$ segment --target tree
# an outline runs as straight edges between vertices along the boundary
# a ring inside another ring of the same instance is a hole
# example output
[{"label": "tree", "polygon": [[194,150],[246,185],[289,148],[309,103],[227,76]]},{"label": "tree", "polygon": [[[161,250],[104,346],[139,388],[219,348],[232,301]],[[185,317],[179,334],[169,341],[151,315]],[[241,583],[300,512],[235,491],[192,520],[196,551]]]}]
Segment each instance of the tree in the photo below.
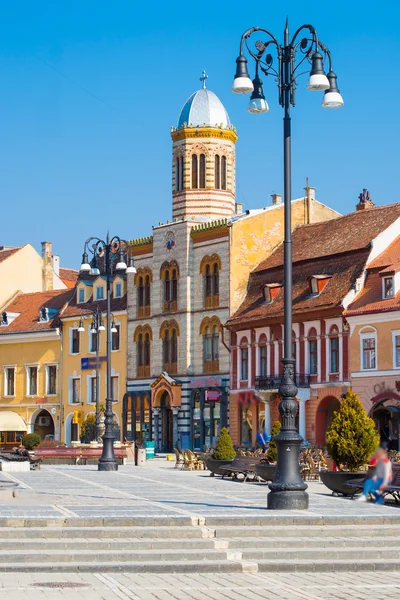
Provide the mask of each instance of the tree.
[{"label": "tree", "polygon": [[274,437],[280,433],[281,428],[281,424],[279,421],[275,421],[272,426],[271,433],[271,439],[266,455],[266,457],[270,463],[278,461],[277,460],[277,455],[278,457],[277,448],[275,443],[273,440]]},{"label": "tree", "polygon": [[84,443],[88,443],[92,441],[96,440],[96,416],[93,414],[88,414],[84,422],[82,423],[81,428],[80,436]]},{"label": "tree", "polygon": [[26,450],[30,451],[32,450],[41,443],[41,438],[38,434],[34,433],[33,433],[25,435],[22,439],[22,444],[26,449]]},{"label": "tree", "polygon": [[213,454],[212,458],[216,460],[232,460],[236,457],[236,452],[233,446],[232,441],[227,428],[221,428],[220,435]]},{"label": "tree", "polygon": [[374,421],[368,417],[357,394],[349,390],[346,394],[339,410],[335,412],[332,422],[327,431],[326,438],[328,451],[331,457],[338,465],[342,465],[345,470],[357,472],[361,466],[367,464],[371,456],[379,445],[379,436],[375,427]]}]

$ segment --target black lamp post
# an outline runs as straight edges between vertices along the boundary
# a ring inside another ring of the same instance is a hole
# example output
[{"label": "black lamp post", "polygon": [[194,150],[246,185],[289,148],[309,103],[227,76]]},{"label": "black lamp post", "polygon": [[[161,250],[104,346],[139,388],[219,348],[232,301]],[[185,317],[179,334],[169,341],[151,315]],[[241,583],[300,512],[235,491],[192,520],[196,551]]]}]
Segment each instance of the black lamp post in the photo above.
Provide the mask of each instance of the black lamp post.
[{"label": "black lamp post", "polygon": [[[85,242],[80,271],[83,273],[88,273],[95,276],[101,274],[97,264],[99,260],[104,261],[104,270],[106,277],[106,298],[107,302],[106,313],[106,397],[105,424],[105,432],[103,436],[103,446],[102,455],[99,460],[98,467],[99,471],[117,471],[118,467],[114,452],[114,436],[112,428],[113,417],[112,402],[111,377],[111,329],[110,325],[111,309],[111,277],[114,272],[125,272],[128,274],[132,274],[136,273],[130,245],[116,235],[110,240],[108,232],[105,242],[99,238],[91,237]],[[129,257],[129,262],[128,267],[125,261],[125,256],[127,252]],[[94,256],[89,264],[88,252]]]},{"label": "black lamp post", "polygon": [[[336,76],[332,69],[331,55],[328,49],[318,38],[315,28],[308,24],[300,26],[290,41],[288,21],[286,21],[283,46],[268,30],[256,27],[247,30],[242,36],[240,44],[240,54],[236,61],[237,68],[232,91],[239,94],[252,93],[248,110],[253,113],[263,113],[269,110],[263,91],[259,71],[278,80],[279,102],[284,110],[284,343],[283,372],[279,389],[281,400],[279,407],[282,423],[281,433],[274,438],[278,451],[276,478],[269,486],[268,509],[308,509],[308,501],[307,486],[301,478],[299,463],[299,455],[302,439],[296,430],[295,419],[297,412],[295,374],[295,361],[292,355],[292,249],[291,226],[291,126],[290,107],[295,105],[295,90],[297,86],[298,68],[307,60],[312,63],[307,88],[314,91],[325,91],[322,106],[326,108],[335,108],[343,105],[343,101],[336,84]],[[244,54],[244,46],[255,61],[255,79],[251,81],[247,69],[247,60]],[[255,32],[260,32],[266,41],[256,40],[254,47],[250,47],[250,39]],[[269,48],[275,48],[277,55],[277,68],[274,67],[274,59],[269,52]],[[325,75],[322,55],[329,61],[329,74]]]},{"label": "black lamp post", "polygon": [[[100,366],[99,359],[100,339],[99,335],[101,331],[106,331],[103,322],[103,314],[107,311],[103,311],[97,306],[94,310],[88,309],[81,315],[78,332],[84,332],[85,330],[83,320],[87,318],[91,318],[90,331],[91,335],[96,335],[96,405],[95,409],[96,421],[96,440],[99,440],[100,430],[100,413],[99,392],[100,388],[99,381],[99,372]],[[111,314],[112,322],[110,330],[111,334],[117,332],[114,315]]]}]

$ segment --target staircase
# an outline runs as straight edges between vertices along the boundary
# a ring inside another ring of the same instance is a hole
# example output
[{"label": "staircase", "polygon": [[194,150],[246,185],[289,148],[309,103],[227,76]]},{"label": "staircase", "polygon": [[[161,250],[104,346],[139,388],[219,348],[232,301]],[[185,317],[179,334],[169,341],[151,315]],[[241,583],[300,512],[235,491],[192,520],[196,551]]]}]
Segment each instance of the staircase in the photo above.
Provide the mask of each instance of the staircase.
[{"label": "staircase", "polygon": [[0,572],[114,572],[119,571],[159,573],[184,572],[242,572],[247,573],[292,571],[309,571],[400,570],[400,512],[398,517],[331,518],[326,520],[310,517],[267,517],[255,519],[223,518],[204,519],[180,517],[174,518],[102,519],[98,518],[46,520],[0,519]]}]

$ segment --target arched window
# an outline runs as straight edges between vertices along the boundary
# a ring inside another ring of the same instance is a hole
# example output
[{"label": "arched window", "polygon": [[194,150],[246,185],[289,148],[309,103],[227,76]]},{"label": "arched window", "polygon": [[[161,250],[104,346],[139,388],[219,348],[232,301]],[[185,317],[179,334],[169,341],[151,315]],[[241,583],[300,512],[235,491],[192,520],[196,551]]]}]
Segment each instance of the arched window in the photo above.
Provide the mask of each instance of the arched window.
[{"label": "arched window", "polygon": [[180,182],[181,178],[180,173],[180,159],[178,156],[175,160],[175,190],[176,192],[180,191]]},{"label": "arched window", "polygon": [[308,335],[309,340],[308,345],[309,343],[309,371],[310,375],[316,375],[318,372],[318,351],[317,340],[316,338],[317,334],[315,328],[311,328]]},{"label": "arched window", "polygon": [[267,377],[267,341],[265,336],[263,336],[263,339],[260,339],[259,352],[259,376],[262,377]]},{"label": "arched window", "polygon": [[136,342],[137,364],[137,377],[146,377],[150,376],[150,366],[151,348],[152,332],[150,326],[146,324],[147,325],[139,325],[136,329],[134,335],[134,341]]},{"label": "arched window", "polygon": [[169,262],[165,262],[161,267],[160,276],[163,281],[163,312],[176,312],[177,308],[178,292],[179,269],[176,261],[171,261]]},{"label": "arched window", "polygon": [[222,156],[221,159],[221,188],[224,190],[228,189],[227,188],[227,163],[226,156]]},{"label": "arched window", "polygon": [[160,336],[162,339],[162,350],[163,370],[170,374],[177,374],[178,352],[178,345],[179,327],[175,320],[171,321],[166,321],[161,325],[160,332]]},{"label": "arched window", "polygon": [[221,262],[219,256],[215,254],[211,256],[204,256],[200,265],[200,272],[203,276],[204,284],[204,308],[215,308],[219,306],[219,272],[221,268]]},{"label": "arched window", "polygon": [[191,176],[192,181],[191,186],[193,189],[197,189],[199,187],[198,184],[198,158],[196,154],[193,154],[192,157],[192,178]]},{"label": "arched window", "polygon": [[339,373],[339,345],[338,328],[334,325],[329,332],[329,340],[330,362],[330,373],[335,374]]},{"label": "arched window", "polygon": [[248,349],[247,347],[243,347],[242,349],[241,347],[241,380],[248,380]]},{"label": "arched window", "polygon": [[200,333],[203,338],[203,369],[204,373],[215,373],[219,371],[219,333],[221,328],[221,324],[219,318],[215,316],[213,318],[205,317],[200,326]]},{"label": "arched window", "polygon": [[181,156],[179,160],[180,162],[180,168],[179,172],[180,176],[179,181],[179,190],[183,190],[184,186],[184,172],[185,168],[184,163],[184,158],[182,157]]},{"label": "arched window", "polygon": [[202,190],[206,188],[206,159],[205,154],[200,154],[200,163],[199,182],[199,186]]},{"label": "arched window", "polygon": [[151,270],[147,267],[140,267],[137,271],[135,278],[135,283],[137,287],[137,317],[145,317],[150,316],[151,296],[151,292],[152,274]]},{"label": "arched window", "polygon": [[214,177],[214,181],[215,189],[220,189],[221,185],[220,161],[220,157],[219,155],[215,155],[215,160]]}]

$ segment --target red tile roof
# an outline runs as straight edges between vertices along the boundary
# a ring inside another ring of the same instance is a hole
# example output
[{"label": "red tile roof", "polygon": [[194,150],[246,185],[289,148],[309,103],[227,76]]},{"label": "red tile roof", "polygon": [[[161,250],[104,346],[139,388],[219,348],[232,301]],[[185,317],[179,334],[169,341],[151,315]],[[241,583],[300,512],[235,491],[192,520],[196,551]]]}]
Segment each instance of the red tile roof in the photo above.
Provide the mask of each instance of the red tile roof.
[{"label": "red tile roof", "polygon": [[69,288],[74,288],[79,276],[79,271],[71,269],[64,268],[60,268],[59,272],[59,276],[63,283]]},{"label": "red tile roof", "polygon": [[[313,259],[317,257],[330,256],[339,253],[349,252],[367,247],[374,238],[400,217],[400,203],[398,203],[355,212],[327,221],[306,225],[299,226],[293,230],[293,262]],[[283,245],[280,245],[270,257],[261,262],[255,271],[262,271],[268,268],[283,264]]]},{"label": "red tile roof", "polygon": [[40,322],[40,309],[45,306],[49,309],[60,311],[71,297],[71,290],[58,290],[56,291],[29,293],[26,294],[20,293],[16,296],[6,305],[0,310],[12,313],[21,313],[8,326],[0,326],[0,336],[6,334],[26,332],[37,332],[54,329],[57,326],[59,314],[50,317],[48,322]]},{"label": "red tile roof", "polygon": [[[105,312],[107,307],[107,301],[103,300],[97,301],[92,299],[85,303],[77,304],[76,299],[76,294],[74,294],[61,316],[61,319],[80,316],[98,308],[103,312]],[[127,306],[127,297],[126,295],[120,298],[111,298],[111,311],[114,312],[126,310]]]},{"label": "red tile roof", "polygon": [[11,256],[21,249],[20,247],[15,247],[17,248],[1,249],[0,250],[0,263],[4,261]]},{"label": "red tile roof", "polygon": [[370,263],[363,288],[345,312],[345,316],[400,310],[400,289],[396,294],[394,298],[382,299],[382,276],[386,274],[397,272],[400,270],[400,235],[390,246]]},{"label": "red tile roof", "polygon": [[[400,203],[356,212],[324,222],[299,226],[293,232],[293,318],[299,320],[307,314],[329,311],[330,315],[342,314],[342,300],[353,287],[365,268],[365,264],[370,252],[372,240],[400,217]],[[237,311],[228,321],[227,325],[234,329],[244,328],[243,326],[281,322],[283,317],[283,287],[271,303],[265,303],[263,293],[264,285],[278,282],[283,283],[283,244],[280,244],[270,257],[262,261],[250,276],[248,291],[245,299]],[[321,274],[330,275],[331,279],[319,295],[312,295],[310,288],[310,277]]]}]

